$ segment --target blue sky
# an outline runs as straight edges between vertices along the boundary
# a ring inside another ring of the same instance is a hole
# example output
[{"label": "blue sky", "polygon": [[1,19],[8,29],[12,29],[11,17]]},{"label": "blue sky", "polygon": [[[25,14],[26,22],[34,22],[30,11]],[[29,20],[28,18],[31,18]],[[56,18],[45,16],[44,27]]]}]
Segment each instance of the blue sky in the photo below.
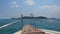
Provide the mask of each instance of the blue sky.
[{"label": "blue sky", "polygon": [[36,16],[44,16],[50,18],[60,18],[60,0],[0,0],[0,19],[11,18],[16,18],[20,17],[21,13],[22,14],[26,16],[29,16],[30,13],[33,13],[35,17]]}]

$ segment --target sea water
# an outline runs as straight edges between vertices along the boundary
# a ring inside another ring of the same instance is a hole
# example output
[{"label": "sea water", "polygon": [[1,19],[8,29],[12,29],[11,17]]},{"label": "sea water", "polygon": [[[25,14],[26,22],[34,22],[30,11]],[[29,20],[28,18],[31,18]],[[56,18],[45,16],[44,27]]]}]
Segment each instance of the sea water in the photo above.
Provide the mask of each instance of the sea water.
[{"label": "sea water", "polygon": [[[60,33],[60,19],[23,19],[23,21],[22,23],[20,19],[1,19],[0,20],[0,27],[6,24],[8,24],[15,21],[17,22],[6,27],[0,29],[0,34],[12,34],[22,29],[24,25],[27,25],[25,24],[30,25],[31,25],[37,28],[42,29],[46,29],[50,30],[59,31]],[[19,20],[18,22],[17,20]]]}]

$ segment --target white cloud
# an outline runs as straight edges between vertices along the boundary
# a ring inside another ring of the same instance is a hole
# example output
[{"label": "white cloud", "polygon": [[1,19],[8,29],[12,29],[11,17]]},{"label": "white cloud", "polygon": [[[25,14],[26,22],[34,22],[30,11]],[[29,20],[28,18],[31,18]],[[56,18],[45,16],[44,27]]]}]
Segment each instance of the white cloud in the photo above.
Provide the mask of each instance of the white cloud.
[{"label": "white cloud", "polygon": [[39,9],[44,10],[56,11],[60,11],[60,6],[52,5],[48,5],[44,6],[40,6]]},{"label": "white cloud", "polygon": [[44,16],[49,17],[60,18],[60,6],[54,5],[45,5],[43,6],[39,6],[39,7],[34,9],[32,12],[35,16]]},{"label": "white cloud", "polygon": [[13,8],[15,8],[19,7],[16,2],[17,1],[12,1],[10,6]]},{"label": "white cloud", "polygon": [[24,3],[31,6],[35,4],[35,1],[33,0],[25,0]]}]

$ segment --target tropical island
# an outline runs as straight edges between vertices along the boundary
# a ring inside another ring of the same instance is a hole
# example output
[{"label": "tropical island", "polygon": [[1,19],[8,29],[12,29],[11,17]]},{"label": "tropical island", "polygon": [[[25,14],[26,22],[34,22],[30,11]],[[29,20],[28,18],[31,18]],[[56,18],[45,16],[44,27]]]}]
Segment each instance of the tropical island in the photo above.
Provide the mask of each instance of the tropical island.
[{"label": "tropical island", "polygon": [[[25,16],[23,17],[22,18],[25,19],[47,19],[49,18],[41,16],[35,17]],[[21,19],[21,18],[22,17],[19,18],[11,18],[14,19]]]}]

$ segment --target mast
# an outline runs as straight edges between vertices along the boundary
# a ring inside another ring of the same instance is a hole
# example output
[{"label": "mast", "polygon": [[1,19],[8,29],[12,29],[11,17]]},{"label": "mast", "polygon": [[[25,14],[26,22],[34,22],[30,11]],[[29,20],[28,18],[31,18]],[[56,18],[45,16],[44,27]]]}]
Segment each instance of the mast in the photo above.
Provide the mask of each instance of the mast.
[{"label": "mast", "polygon": [[23,14],[21,14],[21,24],[23,29],[23,24],[24,26],[23,21]]}]

